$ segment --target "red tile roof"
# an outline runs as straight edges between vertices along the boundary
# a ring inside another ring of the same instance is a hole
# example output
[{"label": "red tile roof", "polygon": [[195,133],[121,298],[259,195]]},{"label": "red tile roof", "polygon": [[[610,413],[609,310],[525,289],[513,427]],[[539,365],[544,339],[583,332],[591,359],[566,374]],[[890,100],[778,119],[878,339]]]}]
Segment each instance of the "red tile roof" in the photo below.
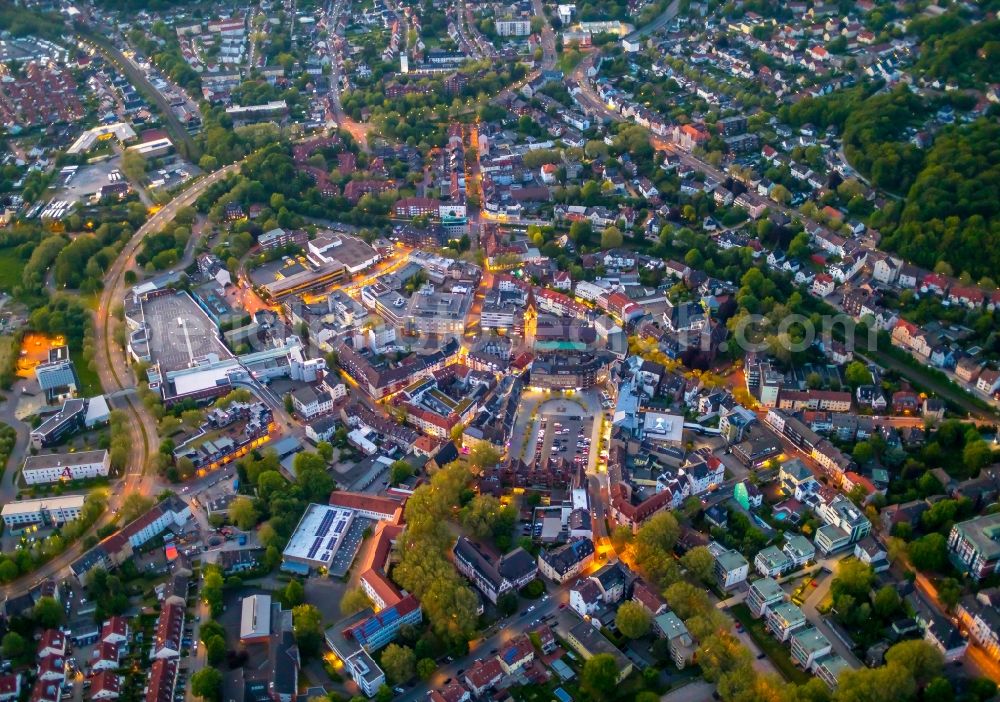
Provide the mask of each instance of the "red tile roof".
[{"label": "red tile roof", "polygon": [[120,684],[119,675],[113,671],[104,671],[102,670],[93,676],[90,692],[91,697],[100,692],[106,692],[118,695]]},{"label": "red tile roof", "polygon": [[177,672],[177,659],[159,659],[153,662],[146,697],[146,702],[172,702]]},{"label": "red tile roof", "polygon": [[495,684],[502,676],[503,672],[498,660],[494,657],[487,660],[477,660],[475,664],[467,671],[466,676],[467,681],[474,687],[480,690],[488,688]]},{"label": "red tile roof", "polygon": [[349,509],[371,511],[386,515],[388,519],[394,520],[397,512],[402,506],[401,502],[394,499],[366,494],[344,491],[334,491],[329,498],[329,505]]}]

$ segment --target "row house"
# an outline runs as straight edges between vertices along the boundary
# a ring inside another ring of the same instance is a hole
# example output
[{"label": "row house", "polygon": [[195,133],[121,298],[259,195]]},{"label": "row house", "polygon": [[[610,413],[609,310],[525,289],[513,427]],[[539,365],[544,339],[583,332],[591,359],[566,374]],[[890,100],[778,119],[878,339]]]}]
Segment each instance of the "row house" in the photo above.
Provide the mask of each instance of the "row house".
[{"label": "row house", "polygon": [[968,631],[970,636],[987,655],[990,660],[1000,660],[1000,592],[996,587],[979,591],[975,596],[971,595],[964,597],[958,605],[957,612],[959,620]]},{"label": "row house", "polygon": [[928,334],[914,324],[901,319],[897,321],[890,336],[892,344],[922,358],[926,359],[930,357],[932,349]]}]

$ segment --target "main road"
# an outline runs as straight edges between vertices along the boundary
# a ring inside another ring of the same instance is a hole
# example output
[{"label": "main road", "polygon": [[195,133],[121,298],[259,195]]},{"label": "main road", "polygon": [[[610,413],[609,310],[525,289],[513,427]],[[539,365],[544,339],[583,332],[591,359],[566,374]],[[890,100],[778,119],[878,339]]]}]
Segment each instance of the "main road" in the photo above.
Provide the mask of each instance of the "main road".
[{"label": "main road", "polygon": [[0,588],[0,599],[7,599],[27,592],[42,581],[58,574],[85,552],[84,538],[110,522],[120,509],[125,496],[133,492],[152,497],[160,487],[156,477],[147,471],[150,459],[159,448],[156,421],[149,409],[133,394],[120,392],[136,387],[125,360],[125,351],[113,341],[115,326],[123,323],[112,314],[112,310],[124,297],[126,290],[124,275],[135,263],[135,258],[145,236],[156,232],[170,222],[181,208],[191,205],[208,187],[236,171],[240,164],[231,164],[197,181],[153,216],[136,231],[105,275],[103,289],[95,322],[96,366],[101,383],[112,410],[122,410],[127,418],[125,429],[129,435],[129,455],[122,482],[114,486],[104,515],[83,535],[63,552],[43,565]]}]

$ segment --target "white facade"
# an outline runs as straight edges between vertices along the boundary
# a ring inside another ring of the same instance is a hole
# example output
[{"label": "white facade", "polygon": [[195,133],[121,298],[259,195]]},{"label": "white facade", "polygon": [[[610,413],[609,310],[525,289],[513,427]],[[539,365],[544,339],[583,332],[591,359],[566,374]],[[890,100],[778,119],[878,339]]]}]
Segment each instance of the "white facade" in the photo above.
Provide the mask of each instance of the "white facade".
[{"label": "white facade", "polygon": [[65,454],[45,454],[27,457],[22,468],[22,474],[26,483],[30,485],[58,482],[64,480],[76,480],[109,476],[110,460],[108,450]]},{"label": "white facade", "polygon": [[498,19],[495,23],[498,36],[528,36],[531,32],[530,21],[526,19]]},{"label": "white facade", "polygon": [[9,503],[3,507],[2,514],[4,523],[8,528],[26,524],[41,523],[61,524],[74,520],[79,517],[85,501],[85,495],[70,495],[66,496],[46,498]]},{"label": "white facade", "polygon": [[130,535],[129,540],[133,548],[137,548],[146,542],[153,538],[172,525],[181,526],[186,523],[187,519],[191,516],[190,507],[182,502],[183,508],[179,511],[167,508],[153,520]]}]

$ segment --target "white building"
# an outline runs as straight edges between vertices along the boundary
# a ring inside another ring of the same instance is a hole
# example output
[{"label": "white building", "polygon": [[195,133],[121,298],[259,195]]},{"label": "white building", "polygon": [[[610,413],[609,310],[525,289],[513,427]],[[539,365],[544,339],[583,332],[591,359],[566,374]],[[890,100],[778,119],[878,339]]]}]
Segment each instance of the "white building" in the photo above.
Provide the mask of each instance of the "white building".
[{"label": "white building", "polygon": [[341,544],[349,529],[355,515],[353,510],[311,503],[300,520],[282,555],[284,561],[301,564],[310,568],[329,568]]},{"label": "white building", "polygon": [[838,495],[829,503],[823,503],[817,510],[817,515],[826,523],[816,531],[815,544],[822,551],[827,554],[834,552],[860,540],[869,534],[871,530],[871,523],[867,518],[846,496]]},{"label": "white building", "polygon": [[495,23],[496,31],[499,36],[528,36],[531,32],[531,27],[530,20],[524,19],[497,19]]},{"label": "white building", "polygon": [[31,485],[109,476],[110,460],[108,451],[100,450],[66,454],[43,454],[27,457],[22,468],[22,474],[26,483]]},{"label": "white building", "polygon": [[777,581],[769,577],[757,579],[751,584],[745,601],[752,615],[758,618],[765,616],[770,607],[783,601],[784,593]]},{"label": "white building", "polygon": [[311,385],[307,385],[296,389],[291,393],[292,403],[297,413],[305,419],[310,419],[320,414],[333,410],[334,399],[330,393]]},{"label": "white building", "polygon": [[184,525],[191,516],[190,508],[183,500],[175,495],[159,503],[159,504],[127,527],[129,531],[129,541],[133,548],[137,548],[170,527]]},{"label": "white building", "polygon": [[56,525],[62,525],[79,517],[85,501],[85,495],[68,495],[59,497],[52,497],[8,503],[4,506],[1,514],[5,525],[10,528],[31,524]]},{"label": "white building", "polygon": [[749,571],[749,563],[738,551],[723,550],[716,555],[714,570],[717,581],[724,590],[728,590],[745,581]]}]

